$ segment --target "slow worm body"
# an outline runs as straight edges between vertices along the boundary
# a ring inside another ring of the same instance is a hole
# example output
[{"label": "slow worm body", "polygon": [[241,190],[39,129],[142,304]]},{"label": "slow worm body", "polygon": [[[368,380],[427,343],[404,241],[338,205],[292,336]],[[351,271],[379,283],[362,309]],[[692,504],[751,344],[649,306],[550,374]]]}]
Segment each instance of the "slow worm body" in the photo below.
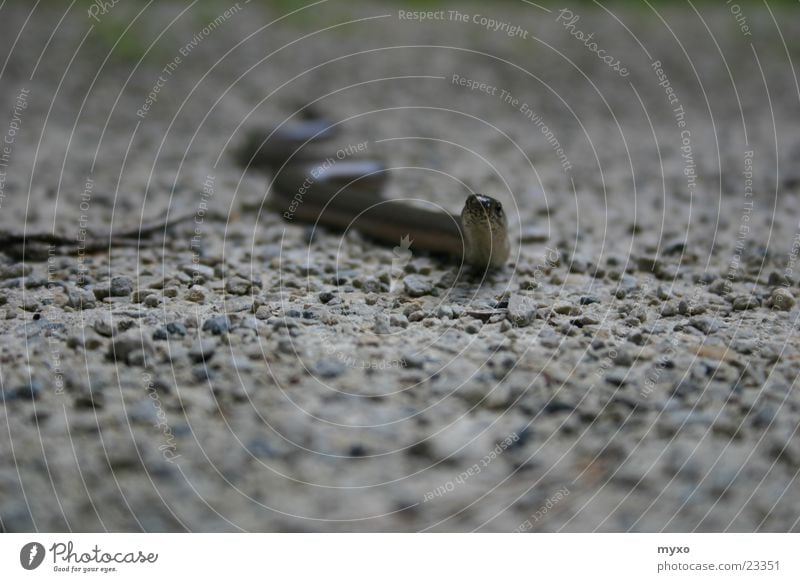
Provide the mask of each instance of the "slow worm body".
[{"label": "slow worm body", "polygon": [[433,204],[386,199],[381,196],[387,173],[381,163],[364,159],[364,161],[339,161],[335,165],[317,164],[295,164],[281,172],[275,182],[275,188],[270,197],[270,206],[282,214],[285,219],[332,227],[341,230],[355,229],[372,239],[390,245],[397,245],[407,236],[413,241],[413,249],[447,255],[481,269],[502,267],[506,263],[510,251],[507,230],[507,220],[500,202],[486,195],[474,194],[468,197],[460,215],[437,209]]},{"label": "slow worm body", "polygon": [[376,160],[326,159],[318,145],[336,135],[336,128],[320,117],[311,115],[285,124],[271,130],[254,130],[239,153],[241,165],[263,167],[274,173],[275,177],[268,200],[269,206],[289,221],[297,221],[344,230],[355,229],[377,241],[394,246],[407,237],[412,240],[414,249],[450,256],[479,269],[501,268],[507,261],[510,253],[507,220],[500,202],[486,195],[473,194],[468,197],[460,214],[446,212],[427,202],[385,199],[382,195],[388,174],[387,168]]}]

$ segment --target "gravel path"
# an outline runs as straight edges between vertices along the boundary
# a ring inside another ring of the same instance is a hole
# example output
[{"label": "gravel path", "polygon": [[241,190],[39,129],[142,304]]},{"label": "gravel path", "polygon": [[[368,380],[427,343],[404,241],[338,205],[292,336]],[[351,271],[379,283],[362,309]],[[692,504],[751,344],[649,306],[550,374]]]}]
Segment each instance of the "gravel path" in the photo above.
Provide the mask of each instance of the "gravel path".
[{"label": "gravel path", "polygon": [[[796,9],[717,3],[692,7],[537,7],[531,3],[449,4],[425,20],[396,4],[330,1],[269,24],[284,12],[261,3],[203,3],[191,9],[159,1],[144,12],[123,1],[103,12],[51,4],[11,3],[0,8],[1,116],[0,230],[7,234],[56,233],[75,245],[3,244],[0,265],[0,530],[229,531],[800,531],[800,487],[798,290],[800,122]],[[505,270],[477,279],[432,256],[377,246],[353,232],[337,233],[286,222],[263,206],[272,176],[237,165],[235,151],[249,128],[281,122],[311,102],[341,127],[328,152],[383,159],[392,170],[386,196],[428,200],[457,212],[469,191],[487,192],[502,201],[511,220],[513,260]],[[126,246],[92,252],[91,238],[137,228],[140,223],[189,216]]]}]

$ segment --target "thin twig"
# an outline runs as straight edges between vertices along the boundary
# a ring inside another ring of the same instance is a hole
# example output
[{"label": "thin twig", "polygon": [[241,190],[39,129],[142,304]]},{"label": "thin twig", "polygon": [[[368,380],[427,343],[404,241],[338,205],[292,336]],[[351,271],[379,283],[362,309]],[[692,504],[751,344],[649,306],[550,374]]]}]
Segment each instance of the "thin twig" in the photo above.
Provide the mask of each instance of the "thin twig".
[{"label": "thin twig", "polygon": [[157,242],[163,242],[164,238],[157,241],[146,240],[153,234],[159,232],[165,232],[169,228],[195,217],[193,213],[178,216],[173,218],[156,220],[141,224],[137,227],[118,231],[110,235],[96,235],[88,234],[84,240],[80,241],[74,236],[64,236],[49,232],[17,233],[0,232],[0,248],[8,254],[21,256],[23,247],[32,251],[34,255],[39,255],[39,246],[43,244],[57,248],[61,253],[74,254],[78,252],[84,253],[101,251],[114,247],[148,246]]}]

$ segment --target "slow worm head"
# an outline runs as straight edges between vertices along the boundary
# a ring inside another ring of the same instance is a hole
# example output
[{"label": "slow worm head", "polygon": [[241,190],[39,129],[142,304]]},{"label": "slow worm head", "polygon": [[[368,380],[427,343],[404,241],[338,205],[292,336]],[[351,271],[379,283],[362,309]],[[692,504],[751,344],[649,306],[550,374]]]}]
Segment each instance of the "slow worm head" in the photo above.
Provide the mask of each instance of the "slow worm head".
[{"label": "slow worm head", "polygon": [[510,249],[507,219],[501,203],[492,197],[481,194],[473,194],[468,197],[461,213],[461,225],[465,242],[465,261],[479,268],[499,268],[505,265],[509,257]]}]

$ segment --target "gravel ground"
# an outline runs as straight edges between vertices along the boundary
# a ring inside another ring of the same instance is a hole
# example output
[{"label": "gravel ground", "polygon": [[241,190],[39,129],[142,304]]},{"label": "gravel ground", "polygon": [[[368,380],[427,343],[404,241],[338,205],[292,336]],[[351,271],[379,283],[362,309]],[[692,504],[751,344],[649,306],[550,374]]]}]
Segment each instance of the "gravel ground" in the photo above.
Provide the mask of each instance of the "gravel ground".
[{"label": "gravel ground", "polygon": [[[333,1],[269,24],[284,12],[261,3],[179,5],[157,2],[144,12],[122,1],[102,14],[54,4],[5,3],[0,11],[4,151],[0,150],[0,231],[57,234],[78,247],[4,243],[0,267],[0,530],[144,531],[800,531],[798,347],[799,158],[798,9],[754,5],[608,8],[581,4],[567,12],[522,2],[447,5],[439,20],[417,21],[398,4]],[[329,145],[331,154],[366,141],[358,157],[377,157],[392,167],[387,196],[428,200],[457,212],[469,191],[487,192],[502,201],[510,218],[514,258],[505,270],[477,278],[436,257],[377,246],[354,232],[337,233],[286,222],[263,206],[272,176],[236,165],[234,152],[248,128],[284,121],[311,102],[342,129]],[[85,241],[166,217],[189,217],[139,244],[92,252]]]}]

